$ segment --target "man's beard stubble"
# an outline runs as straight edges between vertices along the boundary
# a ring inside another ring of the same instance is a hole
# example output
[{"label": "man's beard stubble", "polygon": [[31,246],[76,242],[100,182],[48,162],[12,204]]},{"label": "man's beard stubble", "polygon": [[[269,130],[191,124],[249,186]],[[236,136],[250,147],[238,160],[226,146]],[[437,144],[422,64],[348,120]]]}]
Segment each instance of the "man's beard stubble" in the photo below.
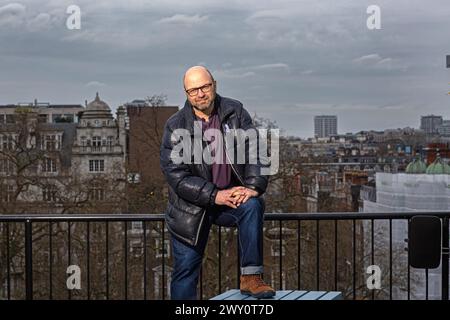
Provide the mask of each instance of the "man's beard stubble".
[{"label": "man's beard stubble", "polygon": [[195,109],[199,111],[203,111],[208,109],[212,106],[214,105],[215,96],[215,94],[212,98],[211,102],[207,105],[199,105],[201,106],[194,104],[191,103],[191,104]]}]

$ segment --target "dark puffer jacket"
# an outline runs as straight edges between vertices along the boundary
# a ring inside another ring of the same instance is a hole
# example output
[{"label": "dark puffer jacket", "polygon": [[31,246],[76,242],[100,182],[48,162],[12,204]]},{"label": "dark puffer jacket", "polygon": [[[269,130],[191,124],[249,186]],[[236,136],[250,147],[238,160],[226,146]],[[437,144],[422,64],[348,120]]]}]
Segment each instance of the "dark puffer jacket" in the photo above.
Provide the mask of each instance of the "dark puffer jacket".
[{"label": "dark puffer jacket", "polygon": [[[202,159],[201,163],[187,163],[175,164],[171,158],[172,151],[177,142],[173,138],[172,132],[177,129],[187,129],[190,133],[192,142],[194,137],[194,126],[195,116],[190,103],[186,101],[185,106],[169,118],[165,126],[160,152],[160,163],[162,171],[169,185],[169,201],[166,213],[166,220],[169,231],[177,238],[191,245],[197,245],[200,230],[204,221],[207,208],[215,205],[215,198],[218,190],[212,182],[210,167]],[[246,130],[254,127],[251,117],[239,101],[216,95],[215,104],[220,120],[222,133],[227,130],[240,128]],[[232,165],[233,185],[243,185],[258,191],[260,196],[265,192],[267,185],[267,177],[261,175],[261,164],[258,158],[257,164],[249,164],[248,157],[249,148],[247,143],[245,159],[247,164],[238,164],[235,160]],[[235,138],[234,145],[234,157],[238,149]],[[225,143],[226,151],[231,152],[232,148]],[[203,142],[203,148],[207,142]]]}]

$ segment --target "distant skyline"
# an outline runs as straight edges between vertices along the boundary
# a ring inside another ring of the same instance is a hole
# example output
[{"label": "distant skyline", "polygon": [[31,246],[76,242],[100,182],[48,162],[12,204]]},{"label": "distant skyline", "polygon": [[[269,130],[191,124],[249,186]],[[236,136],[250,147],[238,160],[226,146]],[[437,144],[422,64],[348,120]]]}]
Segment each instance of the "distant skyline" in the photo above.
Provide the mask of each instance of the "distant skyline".
[{"label": "distant skyline", "polygon": [[[37,101],[55,104],[84,104],[84,100],[93,101],[96,91],[114,110],[123,103],[161,93],[167,95],[169,105],[183,106],[185,100],[182,84],[183,73],[191,65],[202,64],[209,68],[217,81],[219,94],[241,100],[250,113],[274,120],[288,134],[305,138],[314,136],[314,116],[325,114],[337,115],[339,120],[338,133],[406,127],[419,128],[421,115],[436,114],[450,119],[450,69],[446,69],[446,55],[450,54],[450,7],[447,0],[427,2],[416,0],[351,1],[311,0],[288,1],[270,0],[227,1],[193,0],[182,2],[173,0],[131,1],[107,0],[89,1],[85,0],[9,1],[0,0],[0,104]],[[381,30],[368,30],[366,8],[373,3],[381,7]],[[67,6],[77,4],[81,10],[81,30],[66,29]]]}]

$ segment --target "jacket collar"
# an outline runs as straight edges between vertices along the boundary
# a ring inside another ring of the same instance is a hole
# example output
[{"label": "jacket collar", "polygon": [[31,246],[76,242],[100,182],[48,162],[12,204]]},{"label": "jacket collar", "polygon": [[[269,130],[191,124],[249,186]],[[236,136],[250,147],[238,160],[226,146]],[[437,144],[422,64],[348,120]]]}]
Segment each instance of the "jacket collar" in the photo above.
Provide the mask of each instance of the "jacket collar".
[{"label": "jacket collar", "polygon": [[[217,93],[214,101],[214,105],[219,116],[221,124],[230,114],[234,112],[234,108],[226,104],[225,100],[219,95]],[[192,106],[187,99],[185,102],[184,108],[182,109],[184,117],[186,121],[186,128],[193,133],[194,131],[194,122],[196,119]]]}]

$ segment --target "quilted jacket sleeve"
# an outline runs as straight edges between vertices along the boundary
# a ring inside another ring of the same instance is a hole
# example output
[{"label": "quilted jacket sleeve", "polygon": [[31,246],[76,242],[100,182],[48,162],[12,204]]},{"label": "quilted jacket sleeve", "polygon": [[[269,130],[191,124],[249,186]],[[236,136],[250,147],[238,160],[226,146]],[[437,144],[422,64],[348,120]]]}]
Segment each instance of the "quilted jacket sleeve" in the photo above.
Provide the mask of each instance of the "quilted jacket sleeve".
[{"label": "quilted jacket sleeve", "polygon": [[170,121],[168,121],[165,126],[160,151],[160,163],[161,169],[168,183],[178,196],[198,206],[205,207],[214,204],[216,195],[218,190],[214,184],[199,176],[193,175],[190,164],[186,163],[174,163],[171,156],[173,149],[177,142],[172,136],[173,130],[171,127]]}]

